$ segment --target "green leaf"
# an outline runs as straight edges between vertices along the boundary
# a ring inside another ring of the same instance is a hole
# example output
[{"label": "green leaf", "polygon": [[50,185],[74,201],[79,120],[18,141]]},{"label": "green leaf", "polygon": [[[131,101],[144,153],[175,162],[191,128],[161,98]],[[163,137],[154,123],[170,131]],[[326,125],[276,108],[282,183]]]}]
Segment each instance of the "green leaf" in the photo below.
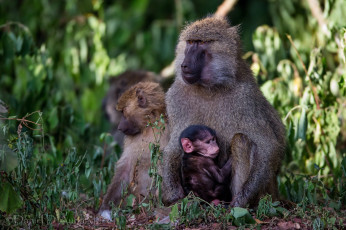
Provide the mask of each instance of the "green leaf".
[{"label": "green leaf", "polygon": [[20,36],[18,36],[16,40],[16,50],[17,52],[21,51],[23,44],[23,38]]},{"label": "green leaf", "polygon": [[3,47],[4,57],[11,60],[12,59],[14,58],[16,50],[16,43],[15,45],[16,40],[15,36],[11,31],[10,33],[6,33],[2,40]]},{"label": "green leaf", "polygon": [[232,213],[235,218],[239,218],[244,216],[248,214],[249,213],[247,209],[238,207],[234,207],[232,210]]},{"label": "green leaf", "polygon": [[169,217],[171,221],[171,222],[175,222],[175,221],[178,217],[179,213],[178,208],[178,204],[175,204],[172,208],[170,214],[169,213]]},{"label": "green leaf", "polygon": [[59,122],[58,117],[57,107],[54,107],[50,112],[49,114],[48,121],[50,125],[51,130],[52,129],[55,129],[58,125]]},{"label": "green leaf", "polygon": [[18,159],[16,153],[13,152],[8,146],[4,145],[0,145],[0,170],[7,172],[7,173],[10,172],[17,167],[18,163]]},{"label": "green leaf", "polygon": [[32,43],[32,39],[31,35],[30,35],[26,33],[24,33],[23,38],[23,44],[21,50],[21,55],[25,56],[27,54],[31,51],[30,50]]},{"label": "green leaf", "polygon": [[74,212],[70,210],[69,209],[66,213],[65,217],[67,222],[70,223],[74,223],[75,222],[74,213]]},{"label": "green leaf", "polygon": [[290,120],[289,125],[287,131],[289,143],[292,145],[294,145],[295,141],[295,129],[294,124],[292,120]]},{"label": "green leaf", "polygon": [[324,224],[322,220],[318,217],[313,221],[313,229],[316,230],[324,229]]},{"label": "green leaf", "polygon": [[255,221],[250,214],[247,209],[242,208],[238,207],[233,207],[235,208],[232,208],[231,212],[235,219],[234,222],[235,225],[240,226],[246,224],[254,224],[255,222]]},{"label": "green leaf", "polygon": [[333,227],[335,225],[336,219],[335,217],[332,217],[328,219],[328,223],[332,225]]},{"label": "green leaf", "polygon": [[272,206],[276,207],[277,206],[281,203],[278,201],[276,201],[272,203]]},{"label": "green leaf", "polygon": [[331,201],[328,206],[336,210],[340,210],[342,205],[341,204],[340,200],[339,202]]},{"label": "green leaf", "polygon": [[289,213],[290,212],[286,209],[282,207],[277,207],[276,210],[284,216],[287,216]]},{"label": "green leaf", "polygon": [[297,140],[298,139],[306,140],[307,121],[307,117],[306,110],[303,106],[302,111],[298,124],[297,136]]},{"label": "green leaf", "polygon": [[149,207],[149,204],[147,203],[142,203],[141,205],[144,207]]},{"label": "green leaf", "polygon": [[104,140],[106,144],[110,145],[114,140],[114,137],[108,133],[106,134],[108,135],[106,135]]},{"label": "green leaf", "polygon": [[101,133],[99,140],[102,142],[103,142],[107,134],[108,133]]},{"label": "green leaf", "polygon": [[275,208],[273,207],[272,206],[269,210],[269,216],[276,216],[277,214],[277,212]]},{"label": "green leaf", "polygon": [[92,168],[86,168],[85,171],[85,175],[88,179],[92,170]]},{"label": "green leaf", "polygon": [[245,214],[245,222],[248,224],[255,224],[256,222],[250,214],[249,212],[246,216]]},{"label": "green leaf", "polygon": [[14,211],[22,206],[22,201],[20,197],[14,190],[11,184],[7,182],[1,184],[0,191],[1,196],[0,197],[0,210],[7,213],[10,213]]},{"label": "green leaf", "polygon": [[135,199],[135,196],[133,194],[129,194],[126,199],[126,206],[131,207],[132,207]]}]

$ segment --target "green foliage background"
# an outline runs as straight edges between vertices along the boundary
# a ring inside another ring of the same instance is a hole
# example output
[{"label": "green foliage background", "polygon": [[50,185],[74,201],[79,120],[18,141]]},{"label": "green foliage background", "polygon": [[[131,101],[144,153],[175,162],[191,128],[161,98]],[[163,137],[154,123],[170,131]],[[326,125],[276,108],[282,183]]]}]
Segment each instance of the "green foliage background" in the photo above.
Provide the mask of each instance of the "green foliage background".
[{"label": "green foliage background", "polygon": [[[73,0],[67,1],[27,0],[10,1],[0,0],[0,121],[1,131],[0,140],[1,194],[11,194],[0,199],[0,210],[7,213],[15,212],[16,208],[24,209],[28,219],[33,219],[45,212],[46,224],[54,220],[69,222],[74,220],[76,214],[73,205],[83,193],[90,200],[94,208],[98,209],[100,192],[105,190],[114,170],[114,163],[120,154],[107,131],[109,126],[101,111],[101,103],[108,86],[107,79],[128,69],[143,69],[159,72],[174,60],[174,51],[179,32],[186,22],[198,19],[216,11],[222,1],[183,0],[171,1],[149,0],[118,1],[114,2],[103,0],[81,1]],[[305,189],[315,191],[322,186],[324,190],[323,197],[330,197],[339,202],[345,202],[346,134],[346,34],[346,4],[341,0],[319,0],[327,28],[323,28],[312,14],[307,1],[293,0],[239,1],[228,16],[233,26],[240,23],[245,55],[265,96],[279,112],[286,126],[289,147],[280,178],[280,193],[294,202],[302,202],[306,197]],[[104,149],[110,146],[116,153],[107,156],[103,162]],[[322,184],[313,183],[301,174],[317,177]],[[26,123],[30,128],[16,119],[23,117],[38,124]],[[317,202],[317,198],[310,197],[309,202]]]}]

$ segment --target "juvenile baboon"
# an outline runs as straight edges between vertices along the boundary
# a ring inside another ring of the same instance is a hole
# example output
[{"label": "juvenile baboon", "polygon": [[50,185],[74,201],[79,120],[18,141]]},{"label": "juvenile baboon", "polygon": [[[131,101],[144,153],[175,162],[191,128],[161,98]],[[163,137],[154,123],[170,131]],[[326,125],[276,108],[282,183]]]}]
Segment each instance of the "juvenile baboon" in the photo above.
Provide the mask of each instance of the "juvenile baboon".
[{"label": "juvenile baboon", "polygon": [[231,167],[230,159],[221,169],[217,166],[215,161],[219,153],[219,148],[216,137],[216,132],[207,126],[199,125],[192,125],[185,129],[181,134],[179,139],[180,139],[181,146],[184,152],[182,160],[182,166],[181,170],[182,176],[182,185],[186,196],[191,190],[195,195],[200,197],[204,200],[212,203],[216,205],[220,203],[220,200],[225,201],[230,197],[229,185],[228,181],[230,177]]},{"label": "juvenile baboon", "polygon": [[[135,195],[138,200],[148,195],[151,182],[148,172],[151,161],[149,143],[155,143],[154,131],[158,138],[158,130],[146,125],[150,122],[153,123],[159,119],[161,114],[165,114],[165,104],[164,93],[159,84],[151,82],[141,82],[132,87],[124,93],[119,99],[116,109],[122,113],[118,128],[125,134],[124,146],[124,150],[121,157],[116,164],[115,174],[104,198],[99,213],[105,218],[110,219],[110,204],[112,201],[114,205],[118,205],[122,195],[122,191],[128,190],[128,192]],[[168,132],[166,128],[160,139],[160,146],[164,147],[168,141]]]},{"label": "juvenile baboon", "polygon": [[231,146],[231,158],[232,170],[231,177],[232,205],[244,207],[248,204],[255,204],[260,196],[265,193],[270,193],[275,200],[278,192],[276,178],[285,152],[285,129],[278,114],[265,98],[259,88],[249,67],[241,57],[241,45],[237,27],[231,27],[225,18],[208,17],[187,26],[181,33],[176,50],[176,77],[174,83],[168,91],[166,97],[167,112],[171,130],[170,141],[164,150],[163,161],[163,200],[165,204],[171,204],[184,196],[179,176],[180,161],[182,152],[177,141],[181,132],[188,126],[192,124],[202,124],[210,127],[216,131],[220,146],[220,152],[219,165],[224,165],[228,152]]},{"label": "juvenile baboon", "polygon": [[158,82],[160,77],[151,72],[140,70],[135,71],[133,70],[129,70],[117,76],[110,78],[109,83],[110,87],[102,103],[103,110],[107,118],[110,122],[112,127],[111,128],[111,132],[114,138],[118,145],[122,147],[123,145],[124,134],[119,130],[117,128],[119,124],[121,117],[121,112],[115,109],[118,100],[122,94],[132,86],[140,82]]}]

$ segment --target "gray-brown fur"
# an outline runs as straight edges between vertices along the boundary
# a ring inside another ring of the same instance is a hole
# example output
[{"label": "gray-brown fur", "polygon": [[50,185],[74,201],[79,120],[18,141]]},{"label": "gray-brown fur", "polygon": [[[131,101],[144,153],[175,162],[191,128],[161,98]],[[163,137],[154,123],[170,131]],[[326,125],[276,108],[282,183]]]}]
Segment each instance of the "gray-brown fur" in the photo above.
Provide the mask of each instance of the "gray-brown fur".
[{"label": "gray-brown fur", "polygon": [[[121,198],[122,192],[126,187],[129,193],[134,194],[138,200],[139,200],[148,195],[149,191],[149,187],[151,183],[151,179],[148,174],[151,160],[149,147],[149,143],[155,143],[154,133],[151,126],[147,127],[148,121],[153,122],[159,120],[161,114],[165,112],[165,105],[164,92],[158,83],[148,82],[141,82],[131,87],[118,99],[117,109],[123,112],[126,119],[134,120],[141,130],[139,134],[133,136],[127,135],[125,136],[124,145],[124,150],[121,157],[116,164],[115,174],[105,196],[99,212],[110,209],[110,202],[114,202],[114,205],[118,205]],[[164,147],[168,141],[168,130],[166,129],[160,140],[160,146]],[[145,107],[139,107],[137,99],[138,94],[145,97],[147,103]]]},{"label": "gray-brown fur", "polygon": [[[265,192],[275,195],[277,194],[276,179],[285,151],[285,129],[278,114],[265,98],[261,92],[248,66],[241,57],[241,46],[237,27],[230,27],[226,19],[209,17],[188,25],[182,32],[176,50],[176,76],[175,81],[167,93],[166,98],[167,111],[171,132],[171,138],[164,151],[163,167],[163,201],[167,204],[172,203],[183,197],[183,191],[180,184],[179,171],[181,160],[181,151],[178,140],[180,133],[188,126],[194,124],[200,124],[208,126],[216,131],[220,146],[220,165],[224,164],[232,144],[232,151],[231,156],[234,167],[231,180],[231,186],[234,206],[244,206]],[[186,84],[182,78],[181,66],[185,57],[185,48],[188,40],[211,41],[209,50],[212,54],[210,66],[212,81],[209,85],[201,84]],[[245,143],[253,145],[257,149],[249,148],[244,153],[236,150],[244,148]],[[245,138],[241,141],[241,135]]]}]

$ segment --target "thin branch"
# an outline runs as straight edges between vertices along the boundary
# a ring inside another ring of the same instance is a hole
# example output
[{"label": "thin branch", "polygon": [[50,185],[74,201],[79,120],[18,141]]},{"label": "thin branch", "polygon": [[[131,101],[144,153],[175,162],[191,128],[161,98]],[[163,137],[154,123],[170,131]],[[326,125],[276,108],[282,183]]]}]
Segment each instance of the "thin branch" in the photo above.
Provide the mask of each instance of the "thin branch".
[{"label": "thin branch", "polygon": [[318,1],[316,0],[307,0],[308,3],[313,16],[314,17],[315,17],[318,22],[319,26],[320,26],[322,31],[325,35],[330,36],[330,32],[328,29],[326,21],[324,17]]},{"label": "thin branch", "polygon": [[[42,128],[37,129],[29,127],[27,123],[25,122],[21,123],[28,128],[34,131],[40,131],[41,129]],[[41,124],[36,124],[39,125]]]},{"label": "thin branch", "polygon": [[10,21],[2,25],[0,25],[0,30],[5,29],[13,25],[15,25],[22,29],[26,32],[30,34],[30,31],[28,27],[23,24],[19,22],[16,22]]},{"label": "thin branch", "polygon": [[305,65],[295,45],[294,44],[292,39],[290,35],[286,34],[286,35],[290,42],[296,52],[299,59],[303,67],[305,73],[308,78],[309,82],[309,84],[313,92],[315,102],[318,110],[320,109],[319,98],[317,94],[316,88],[313,85]]},{"label": "thin branch", "polygon": [[224,0],[224,2],[220,5],[215,13],[215,16],[220,17],[226,17],[227,15],[233,8],[236,4],[238,0]]},{"label": "thin branch", "polygon": [[8,118],[0,116],[0,120],[16,120],[21,122],[22,123],[28,122],[36,125],[41,126],[41,124],[28,120],[27,120],[23,118],[19,119],[21,118]]},{"label": "thin branch", "polygon": [[289,111],[284,119],[284,121],[286,121],[293,111],[299,108],[303,108],[303,106],[299,105],[297,106],[296,106]]},{"label": "thin branch", "polygon": [[[34,113],[38,113],[41,118],[41,111],[36,111],[34,112],[33,112],[24,116],[24,117],[20,119],[21,118],[7,118],[0,115],[0,120],[15,120],[20,121],[20,125],[19,123],[17,130],[18,137],[20,136],[23,125],[27,127],[29,129],[34,131],[37,130],[42,132],[42,137],[43,135],[43,126],[41,125],[44,125],[37,122],[35,122],[25,119],[27,118],[34,114]],[[42,126],[38,129],[33,128],[28,125],[27,123],[31,123],[36,125],[38,126]]]}]

